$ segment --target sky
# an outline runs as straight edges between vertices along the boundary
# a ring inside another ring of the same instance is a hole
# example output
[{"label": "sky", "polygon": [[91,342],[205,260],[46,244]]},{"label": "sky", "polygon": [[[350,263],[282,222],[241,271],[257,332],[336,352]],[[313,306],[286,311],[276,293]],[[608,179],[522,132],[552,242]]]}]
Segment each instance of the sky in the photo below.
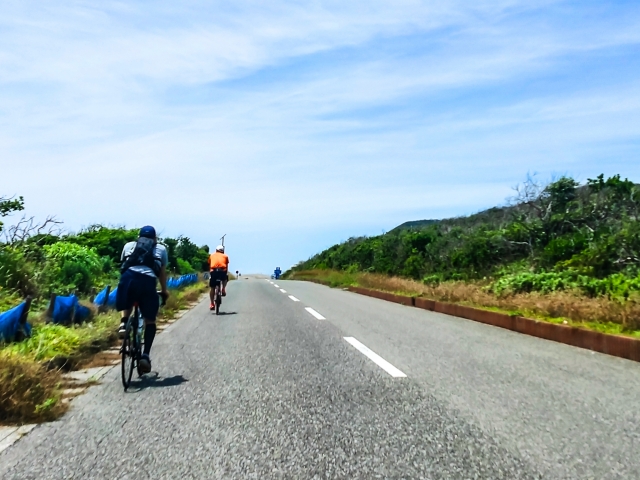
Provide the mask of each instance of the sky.
[{"label": "sky", "polygon": [[69,232],[97,223],[133,227],[152,223],[163,236],[185,235],[198,244],[216,245],[224,233],[232,271],[269,273],[277,266],[285,268],[351,236],[377,235],[406,221],[466,215],[503,203],[530,172],[545,181],[566,173],[580,180],[616,173],[640,183],[640,3],[633,1],[478,0],[474,2],[450,0],[252,1],[0,1],[0,196],[24,195],[27,215],[55,215]]}]

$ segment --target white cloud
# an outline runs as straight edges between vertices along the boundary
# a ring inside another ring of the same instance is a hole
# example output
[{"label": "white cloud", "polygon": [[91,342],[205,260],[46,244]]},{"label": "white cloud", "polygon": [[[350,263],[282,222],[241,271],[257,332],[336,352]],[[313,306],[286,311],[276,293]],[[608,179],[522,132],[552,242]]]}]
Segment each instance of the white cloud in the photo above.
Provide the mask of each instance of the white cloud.
[{"label": "white cloud", "polygon": [[[564,2],[423,2],[406,0],[363,2],[242,2],[64,3],[32,5],[8,1],[0,18],[0,194],[22,193],[34,214],[58,213],[73,228],[97,222],[165,225],[169,234],[186,233],[202,243],[221,229],[261,236],[278,224],[282,232],[332,231],[340,238],[390,227],[412,215],[431,216],[467,213],[503,201],[513,183],[528,171],[569,171],[588,176],[615,152],[622,152],[640,137],[640,92],[631,61],[625,79],[610,65],[612,78],[583,85],[571,66],[588,58],[629,58],[623,50],[640,44],[639,12],[611,7],[606,19]],[[556,87],[554,75],[576,80],[575,89]],[[640,166],[628,166],[625,175],[640,175]],[[213,208],[222,194],[224,209]]]}]

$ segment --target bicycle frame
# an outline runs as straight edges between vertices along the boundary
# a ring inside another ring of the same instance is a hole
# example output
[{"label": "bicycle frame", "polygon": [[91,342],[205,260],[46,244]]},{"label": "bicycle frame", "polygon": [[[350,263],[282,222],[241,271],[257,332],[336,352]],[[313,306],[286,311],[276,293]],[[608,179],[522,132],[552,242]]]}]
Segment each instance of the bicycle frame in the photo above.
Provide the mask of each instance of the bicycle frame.
[{"label": "bicycle frame", "polygon": [[[144,344],[144,333],[146,323],[141,314],[138,304],[135,303],[132,313],[129,317],[125,327],[125,334],[120,351],[122,358],[121,364],[122,376],[122,380],[125,391],[129,388],[134,368],[141,378],[144,374],[140,368],[140,360],[142,355]],[[161,305],[163,307],[166,303],[166,298],[161,295],[161,291],[156,293],[161,296]]]},{"label": "bicycle frame", "polygon": [[143,347],[143,335],[142,335],[144,324],[138,305],[134,305],[134,309],[126,324],[125,331],[125,335],[121,349],[122,361],[121,368],[122,372],[122,380],[125,391],[128,389],[134,369],[137,369],[139,377],[143,374],[140,370],[140,360]]}]

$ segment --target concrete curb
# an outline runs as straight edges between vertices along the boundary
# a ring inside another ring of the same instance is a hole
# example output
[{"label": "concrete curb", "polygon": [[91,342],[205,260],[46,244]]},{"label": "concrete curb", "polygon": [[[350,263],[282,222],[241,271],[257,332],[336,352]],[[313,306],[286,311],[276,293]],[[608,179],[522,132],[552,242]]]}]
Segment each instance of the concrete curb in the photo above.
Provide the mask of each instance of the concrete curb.
[{"label": "concrete curb", "polygon": [[569,326],[554,324],[518,316],[505,314],[466,306],[442,302],[416,297],[403,296],[360,287],[349,287],[348,291],[392,302],[458,317],[506,329],[520,333],[614,356],[640,362],[640,339],[607,334]]},{"label": "concrete curb", "polygon": [[11,446],[21,438],[25,435],[32,431],[37,425],[35,424],[28,424],[30,425],[16,426],[0,426],[0,452],[4,451]]}]

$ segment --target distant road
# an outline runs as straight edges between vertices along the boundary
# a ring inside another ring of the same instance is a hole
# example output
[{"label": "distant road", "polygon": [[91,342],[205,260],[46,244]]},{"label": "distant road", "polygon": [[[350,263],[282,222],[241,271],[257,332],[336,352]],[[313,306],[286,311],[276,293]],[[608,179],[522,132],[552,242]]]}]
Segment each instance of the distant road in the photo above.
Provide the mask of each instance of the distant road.
[{"label": "distant road", "polygon": [[72,410],[58,422],[42,425],[0,455],[1,479],[167,478],[361,478],[522,479],[533,478],[640,478],[639,422],[640,364],[530,337],[481,324],[308,283],[254,278],[232,282],[220,316],[213,316],[204,302],[158,337],[152,357],[160,378],[141,382],[142,389],[124,394],[116,367],[98,385],[74,401]]}]

